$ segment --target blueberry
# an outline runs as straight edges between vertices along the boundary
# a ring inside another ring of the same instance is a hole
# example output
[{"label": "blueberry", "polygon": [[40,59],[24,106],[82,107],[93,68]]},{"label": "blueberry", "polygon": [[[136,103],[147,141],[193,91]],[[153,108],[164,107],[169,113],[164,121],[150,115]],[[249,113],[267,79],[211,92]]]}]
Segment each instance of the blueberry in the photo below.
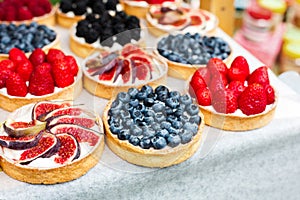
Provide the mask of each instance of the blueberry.
[{"label": "blueberry", "polygon": [[162,113],[155,113],[155,118],[156,122],[160,123],[166,120],[166,118],[164,114]]},{"label": "blueberry", "polygon": [[152,107],[153,111],[155,112],[159,112],[163,111],[165,107],[163,103],[157,102],[159,103],[155,103]]},{"label": "blueberry", "polygon": [[129,138],[129,143],[130,143],[135,146],[138,146],[140,144],[140,140],[137,136],[131,135]]},{"label": "blueberry", "polygon": [[120,117],[124,119],[126,118],[130,118],[130,112],[126,110],[121,110],[120,113]]},{"label": "blueberry", "polygon": [[162,129],[167,129],[167,130],[171,127],[171,123],[166,121],[163,121],[163,123],[162,121],[160,125]]},{"label": "blueberry", "polygon": [[148,110],[150,109],[146,110],[145,109],[144,116],[147,117],[153,117],[157,114],[152,110]]},{"label": "blueberry", "polygon": [[155,136],[157,137],[153,137],[151,140],[152,146],[153,144],[154,149],[160,149],[164,148],[167,144],[166,140],[165,138],[160,136]]},{"label": "blueberry", "polygon": [[192,103],[192,99],[190,95],[186,94],[185,94],[179,97],[180,104],[181,103],[185,105],[191,104]]},{"label": "blueberry", "polygon": [[123,109],[129,111],[131,114],[134,108],[130,103],[125,103],[127,104],[123,105]]},{"label": "blueberry", "polygon": [[186,106],[186,110],[190,116],[197,115],[198,115],[199,111],[199,107],[197,105],[193,104],[190,104]]},{"label": "blueberry", "polygon": [[170,115],[166,116],[166,121],[172,123],[172,122],[177,120],[177,117],[174,115]]},{"label": "blueberry", "polygon": [[155,134],[155,130],[151,129],[153,128],[148,127],[144,127],[143,130],[143,135],[146,137],[153,137]]},{"label": "blueberry", "polygon": [[137,136],[142,135],[143,131],[142,128],[138,127],[140,126],[134,125],[130,128],[130,131],[131,135]]},{"label": "blueberry", "polygon": [[179,136],[181,136],[181,143],[184,144],[185,144],[191,141],[193,136],[193,133],[189,130],[183,130],[183,133]]},{"label": "blueberry", "polygon": [[117,99],[122,102],[127,103],[130,101],[130,95],[126,92],[120,92],[119,94],[118,92]]},{"label": "blueberry", "polygon": [[195,115],[191,117],[190,116],[189,122],[194,123],[198,125],[201,123],[201,117],[199,115]]},{"label": "blueberry", "polygon": [[147,98],[153,98],[151,99],[156,100],[157,96],[157,94],[153,92],[149,94],[148,93]]},{"label": "blueberry", "polygon": [[145,149],[149,149],[152,145],[151,140],[151,138],[145,137],[143,137],[140,142],[140,144],[139,144],[141,148]]},{"label": "blueberry", "polygon": [[144,105],[150,107],[155,103],[154,99],[152,98],[147,97],[147,98],[144,99]]},{"label": "blueberry", "polygon": [[134,121],[132,119],[126,118],[127,119],[123,119],[122,124],[124,127],[125,128],[129,128],[133,126],[134,125]]},{"label": "blueberry", "polygon": [[158,94],[160,93],[158,92],[163,92],[168,94],[169,93],[169,89],[165,86],[161,85],[155,88],[155,93]]},{"label": "blueberry", "polygon": [[161,128],[159,123],[153,123],[152,125],[151,123],[151,128],[155,131],[159,131]]},{"label": "blueberry", "polygon": [[136,99],[131,99],[133,100],[129,101],[129,104],[133,107],[137,107],[139,105],[139,101]]},{"label": "blueberry", "polygon": [[131,115],[132,119],[136,120],[137,119],[142,119],[143,117],[143,115],[141,111],[135,108],[134,108],[131,113]]},{"label": "blueberry", "polygon": [[177,146],[181,143],[181,139],[179,135],[174,134],[170,134],[168,138],[167,139],[168,146],[172,147],[176,147]]},{"label": "blueberry", "polygon": [[169,93],[169,97],[173,97],[174,98],[179,99],[180,95],[181,94],[177,91],[170,91]]},{"label": "blueberry", "polygon": [[169,133],[167,129],[162,129],[156,132],[156,136],[160,136],[165,138],[166,140],[168,138],[170,134]]},{"label": "blueberry", "polygon": [[187,130],[191,131],[193,135],[196,135],[198,131],[198,125],[194,123],[186,122],[183,126],[183,130]]},{"label": "blueberry", "polygon": [[152,93],[153,91],[152,87],[148,85],[144,85],[144,87],[143,85],[140,91],[144,92],[148,95]]},{"label": "blueberry", "polygon": [[171,97],[169,98],[168,98],[165,100],[165,104],[171,108],[174,109],[178,107],[179,105],[179,99],[175,97]]},{"label": "blueberry", "polygon": [[130,133],[128,129],[124,129],[120,131],[117,136],[118,136],[118,139],[123,140],[128,140],[130,136]]},{"label": "blueberry", "polygon": [[145,92],[140,91],[136,94],[136,98],[139,100],[145,100],[143,99],[147,98],[147,93]]},{"label": "blueberry", "polygon": [[170,124],[172,124],[172,128],[173,127],[176,129],[181,129],[183,127],[183,123],[180,121],[175,121],[177,120],[174,121]]},{"label": "blueberry", "polygon": [[119,109],[120,110],[121,109],[123,104],[122,103],[121,101],[115,100],[114,100],[111,105],[111,109]]},{"label": "blueberry", "polygon": [[110,131],[114,134],[119,134],[120,132],[123,128],[124,127],[120,124],[118,123],[114,123],[110,125]]},{"label": "blueberry", "polygon": [[165,107],[164,113],[167,115],[173,114],[173,109],[169,107]]},{"label": "blueberry", "polygon": [[144,117],[144,121],[147,125],[151,125],[154,121],[154,118],[152,117]]},{"label": "blueberry", "polygon": [[180,104],[180,106],[175,110],[174,115],[177,117],[179,117],[183,115],[185,108],[186,107],[182,104]]},{"label": "blueberry", "polygon": [[179,129],[177,129],[171,126],[172,127],[170,127],[167,129],[170,134],[179,134]]},{"label": "blueberry", "polygon": [[145,105],[140,103],[136,106],[136,109],[142,111],[140,112],[144,112],[146,109]]}]

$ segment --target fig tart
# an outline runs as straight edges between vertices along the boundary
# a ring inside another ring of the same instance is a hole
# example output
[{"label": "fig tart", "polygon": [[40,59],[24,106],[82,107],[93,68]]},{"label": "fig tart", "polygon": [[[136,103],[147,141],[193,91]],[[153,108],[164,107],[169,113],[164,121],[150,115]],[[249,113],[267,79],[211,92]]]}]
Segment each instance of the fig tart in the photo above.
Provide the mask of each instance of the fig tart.
[{"label": "fig tart", "polygon": [[144,85],[141,89],[131,88],[126,92],[121,92],[107,104],[103,114],[103,120],[105,131],[106,143],[111,150],[117,155],[130,163],[147,167],[155,167],[162,168],[178,164],[190,158],[197,150],[200,146],[204,124],[204,119],[202,114],[197,105],[192,103],[192,98],[187,94],[182,95],[177,91],[171,91],[166,87],[162,85],[157,86],[155,89],[148,85]]},{"label": "fig tart", "polygon": [[159,60],[156,55],[152,54],[133,44],[127,44],[122,49],[117,51],[99,52],[94,53],[93,55],[85,59],[83,66],[83,84],[85,89],[94,95],[109,99],[121,91],[126,91],[131,87],[140,87],[146,84],[153,86],[166,83],[166,81],[168,68],[166,62]]},{"label": "fig tart", "polygon": [[168,34],[158,39],[155,52],[161,59],[166,61],[168,65],[168,75],[180,79],[187,80],[198,68],[205,67],[210,58],[216,57],[221,59],[228,64],[232,58],[232,49],[228,43],[223,39],[221,37],[213,36],[202,35],[198,33],[186,33],[176,32],[178,33]]},{"label": "fig tart", "polygon": [[83,107],[78,105],[73,105],[73,101],[60,101],[42,101],[34,104],[30,104],[20,108],[11,113],[1,127],[0,136],[0,145],[1,151],[0,160],[0,164],[4,172],[8,175],[17,180],[34,184],[55,184],[70,181],[78,178],[85,174],[98,163],[104,148],[104,140],[102,122],[100,118]]},{"label": "fig tart", "polygon": [[35,49],[28,58],[24,52],[17,48],[12,48],[9,53],[9,59],[7,59],[0,61],[0,107],[5,110],[12,111],[24,105],[39,101],[59,99],[68,100],[73,100],[79,95],[82,89],[82,71],[80,67],[78,67],[76,60],[73,56],[65,55],[60,49],[50,49],[47,53],[39,48]]},{"label": "fig tart", "polygon": [[207,67],[198,69],[192,76],[189,81],[189,93],[195,98],[199,105],[200,109],[204,116],[206,124],[220,129],[232,131],[243,131],[250,130],[262,127],[266,125],[272,120],[276,110],[278,99],[278,95],[270,82],[268,73],[268,68],[264,66],[259,67],[250,73],[248,62],[243,56],[237,56],[233,61],[229,67],[221,60],[217,58],[213,58],[208,62]]}]

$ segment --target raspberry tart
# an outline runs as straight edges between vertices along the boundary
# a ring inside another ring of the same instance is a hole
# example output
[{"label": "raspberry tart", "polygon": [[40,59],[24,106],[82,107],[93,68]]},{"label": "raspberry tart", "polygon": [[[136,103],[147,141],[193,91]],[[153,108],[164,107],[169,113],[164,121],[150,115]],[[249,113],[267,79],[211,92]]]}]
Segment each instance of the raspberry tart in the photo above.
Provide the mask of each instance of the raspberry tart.
[{"label": "raspberry tart", "polygon": [[122,50],[110,52],[98,52],[86,59],[84,63],[83,74],[83,83],[86,90],[95,95],[104,98],[110,98],[121,91],[127,91],[131,87],[140,87],[145,84],[148,84],[154,86],[159,84],[163,84],[166,82],[167,70],[168,68],[166,63],[158,59],[155,55],[148,52],[135,45],[127,44]]},{"label": "raspberry tart", "polygon": [[122,48],[126,44],[130,43],[139,45],[144,46],[145,42],[143,38],[143,32],[141,29],[140,21],[137,17],[133,16],[129,16],[122,11],[117,12],[113,13],[105,11],[100,17],[93,14],[87,15],[85,19],[80,21],[71,28],[70,45],[71,50],[77,55],[84,58],[92,54],[97,50],[116,50]]},{"label": "raspberry tart", "polygon": [[50,1],[48,0],[29,0],[31,1],[23,0],[4,0],[0,2],[0,23],[7,23],[5,24],[13,23],[17,24],[21,23],[25,23],[38,22],[36,23],[47,25],[54,26],[56,22],[55,18],[55,14],[57,9],[57,6],[52,6]]},{"label": "raspberry tart", "polygon": [[177,33],[173,34],[169,34],[158,39],[157,46],[155,52],[160,58],[168,63],[168,75],[177,78],[187,80],[198,68],[205,67],[210,58],[216,57],[222,59],[226,63],[230,62],[232,56],[232,50],[228,43],[220,37],[212,36],[201,35],[198,33],[193,34],[189,33]]},{"label": "raspberry tart", "polygon": [[22,24],[16,25],[12,23],[8,24],[0,24],[0,31],[1,32],[0,39],[0,60],[8,59],[9,55],[8,56],[9,51],[13,48],[18,48],[25,52],[28,56],[33,50],[37,48],[41,48],[45,51],[47,51],[51,48],[59,48],[60,42],[58,34],[52,29],[44,25],[37,24],[36,22],[32,22],[28,24]]},{"label": "raspberry tart", "polygon": [[13,112],[4,123],[0,130],[0,146],[1,150],[0,159],[0,164],[4,172],[11,177],[21,181],[36,184],[53,184],[65,182],[73,180],[85,174],[98,163],[104,148],[103,128],[101,119],[82,107],[77,105],[73,105],[72,101],[44,101],[33,104],[30,104],[20,108]]},{"label": "raspberry tart", "polygon": [[73,24],[78,22],[79,21],[84,19],[87,14],[89,14],[93,13],[101,16],[106,10],[115,11],[117,10],[118,1],[116,0],[105,1],[101,0],[96,1],[90,0],[83,0],[79,1],[73,0],[63,0],[61,1],[60,2],[59,7],[56,14],[57,14],[57,23],[61,26],[66,28],[70,28]]},{"label": "raspberry tart", "polygon": [[275,90],[270,84],[268,69],[266,66],[259,67],[250,73],[248,62],[243,56],[237,56],[229,67],[229,69],[223,61],[217,58],[213,58],[208,62],[207,67],[198,69],[192,76],[189,82],[189,92],[197,101],[204,115],[206,124],[220,129],[234,131],[243,131],[250,130],[262,127],[268,124],[273,118],[277,105],[277,95]]},{"label": "raspberry tart", "polygon": [[141,89],[131,88],[126,92],[120,92],[116,97],[108,103],[104,111],[103,117],[106,139],[106,143],[113,152],[123,159],[133,164],[149,167],[158,167],[162,168],[181,163],[191,157],[197,150],[200,144],[204,123],[203,117],[197,105],[192,103],[192,98],[187,94],[182,95],[176,91],[170,91],[167,87],[160,85],[154,89],[148,85],[144,85]]},{"label": "raspberry tart", "polygon": [[39,48],[35,49],[29,57],[26,56],[24,52],[17,48],[12,48],[9,53],[9,59],[7,59],[0,61],[0,107],[8,111],[12,111],[24,105],[39,101],[56,99],[71,100],[75,99],[80,93],[82,89],[82,72],[78,66],[74,57],[69,55],[65,55],[60,49],[50,49],[47,53]]}]

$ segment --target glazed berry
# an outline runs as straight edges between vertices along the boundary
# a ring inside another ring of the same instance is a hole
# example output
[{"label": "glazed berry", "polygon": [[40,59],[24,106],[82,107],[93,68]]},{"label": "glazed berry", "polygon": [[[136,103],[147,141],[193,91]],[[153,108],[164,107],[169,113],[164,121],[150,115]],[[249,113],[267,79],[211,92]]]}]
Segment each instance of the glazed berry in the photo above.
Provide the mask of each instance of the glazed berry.
[{"label": "glazed berry", "polygon": [[163,104],[159,102],[155,103],[152,107],[153,111],[155,112],[159,112],[163,111],[165,107],[164,104]]},{"label": "glazed berry", "polygon": [[129,94],[131,98],[135,98],[136,96],[139,91],[137,88],[129,88],[127,93]]},{"label": "glazed berry", "polygon": [[165,104],[171,108],[173,109],[178,107],[179,105],[179,99],[175,97],[169,97],[171,98],[167,98],[165,101]]},{"label": "glazed berry", "polygon": [[129,101],[129,105],[133,107],[137,107],[139,104],[139,100],[138,99],[134,99],[134,100]]},{"label": "glazed berry", "polygon": [[160,136],[155,136],[157,137],[153,137],[151,140],[152,144],[155,150],[156,149],[160,149],[164,148],[167,144],[166,140],[165,138]]},{"label": "glazed berry", "polygon": [[145,126],[144,128],[143,126],[143,136],[146,137],[153,137],[155,135],[155,131],[151,128],[149,126],[149,128]]},{"label": "glazed berry", "polygon": [[155,118],[156,122],[160,123],[161,122],[165,121],[166,119],[164,114],[162,113],[155,113]]},{"label": "glazed berry", "polygon": [[128,140],[130,138],[130,134],[128,129],[123,129],[117,134],[119,135],[117,135],[120,140]]},{"label": "glazed berry", "polygon": [[189,122],[194,123],[198,125],[201,123],[201,117],[198,115],[193,115],[195,116],[191,116],[189,120]]},{"label": "glazed berry", "polygon": [[187,130],[191,131],[194,135],[198,132],[198,126],[196,124],[188,122],[186,122],[183,127],[183,130]]},{"label": "glazed berry", "polygon": [[176,147],[177,146],[181,143],[181,139],[179,135],[174,134],[170,134],[168,138],[167,139],[168,146],[172,147]]},{"label": "glazed berry", "polygon": [[142,135],[143,131],[142,128],[138,127],[140,126],[134,125],[130,128],[130,131],[131,135],[137,136]]},{"label": "glazed berry", "polygon": [[110,127],[110,131],[114,134],[119,134],[120,132],[123,128],[123,126],[119,123],[111,123]]},{"label": "glazed berry", "polygon": [[153,91],[152,87],[148,85],[144,85],[143,87],[142,85],[141,91],[146,93],[147,95],[147,96],[152,93],[153,93]]},{"label": "glazed berry", "polygon": [[166,121],[163,121],[161,124],[161,128],[163,129],[167,129],[167,130],[171,127],[171,123]]},{"label": "glazed berry", "polygon": [[140,100],[145,100],[143,99],[147,98],[147,93],[145,92],[139,91],[136,96],[137,99]]},{"label": "glazed berry", "polygon": [[180,135],[181,139],[181,143],[184,144],[185,144],[191,141],[192,137],[193,137],[193,133],[189,130],[183,130],[182,134]]},{"label": "glazed berry", "polygon": [[152,138],[145,137],[143,138],[142,138],[139,145],[144,149],[148,149],[152,146],[151,139]]},{"label": "glazed berry", "polygon": [[120,92],[119,94],[118,92],[117,98],[118,100],[124,103],[128,103],[130,100],[130,95],[128,93],[124,92]]},{"label": "glazed berry", "polygon": [[173,120],[175,121],[171,122],[173,128],[174,127],[176,129],[181,129],[183,127],[183,123],[181,121]]},{"label": "glazed berry", "polygon": [[180,104],[181,103],[185,105],[188,105],[192,103],[192,97],[191,99],[190,95],[186,94],[179,97]]},{"label": "glazed berry", "polygon": [[197,105],[193,104],[190,104],[186,106],[186,110],[191,116],[196,115],[197,115],[199,111],[199,107]]},{"label": "glazed berry", "polygon": [[140,139],[136,136],[132,135],[130,136],[128,141],[135,146],[138,146],[140,143]]},{"label": "glazed berry", "polygon": [[155,102],[153,98],[150,98],[148,97],[144,99],[144,105],[148,107],[152,107],[150,106],[154,105]]},{"label": "glazed berry", "polygon": [[165,138],[166,140],[168,138],[170,134],[169,133],[166,129],[160,129],[160,130],[156,132],[156,136],[160,136]]}]

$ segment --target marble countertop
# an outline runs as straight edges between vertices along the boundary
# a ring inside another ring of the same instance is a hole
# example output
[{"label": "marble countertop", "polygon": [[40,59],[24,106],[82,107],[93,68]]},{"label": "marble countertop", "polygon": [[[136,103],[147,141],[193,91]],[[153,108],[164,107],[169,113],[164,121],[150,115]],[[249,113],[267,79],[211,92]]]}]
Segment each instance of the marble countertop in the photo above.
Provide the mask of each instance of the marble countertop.
[{"label": "marble countertop", "polygon": [[[116,156],[106,147],[100,162],[85,175],[73,181],[61,184],[51,185],[35,185],[24,183],[13,179],[0,171],[0,200],[17,199],[149,199],[288,199],[300,199],[300,116],[300,96],[290,87],[270,72],[271,84],[277,89],[279,96],[278,106],[273,120],[266,126],[252,131],[238,132],[225,131],[205,126],[202,143],[199,150],[188,160],[178,165],[162,169],[153,169],[132,165]],[[244,55],[249,62],[251,70],[263,65],[256,58],[236,43],[222,31],[218,29],[217,34],[230,43],[235,55]],[[107,100],[95,97],[83,90],[76,102],[90,102],[88,106],[101,115]],[[54,27],[61,35],[61,46],[66,54],[72,54],[69,48],[69,41],[68,30],[58,27]],[[171,88],[183,91],[183,81],[168,77],[167,83]],[[4,121],[9,113],[0,109],[0,120]],[[79,63],[83,59],[77,58]]]}]

